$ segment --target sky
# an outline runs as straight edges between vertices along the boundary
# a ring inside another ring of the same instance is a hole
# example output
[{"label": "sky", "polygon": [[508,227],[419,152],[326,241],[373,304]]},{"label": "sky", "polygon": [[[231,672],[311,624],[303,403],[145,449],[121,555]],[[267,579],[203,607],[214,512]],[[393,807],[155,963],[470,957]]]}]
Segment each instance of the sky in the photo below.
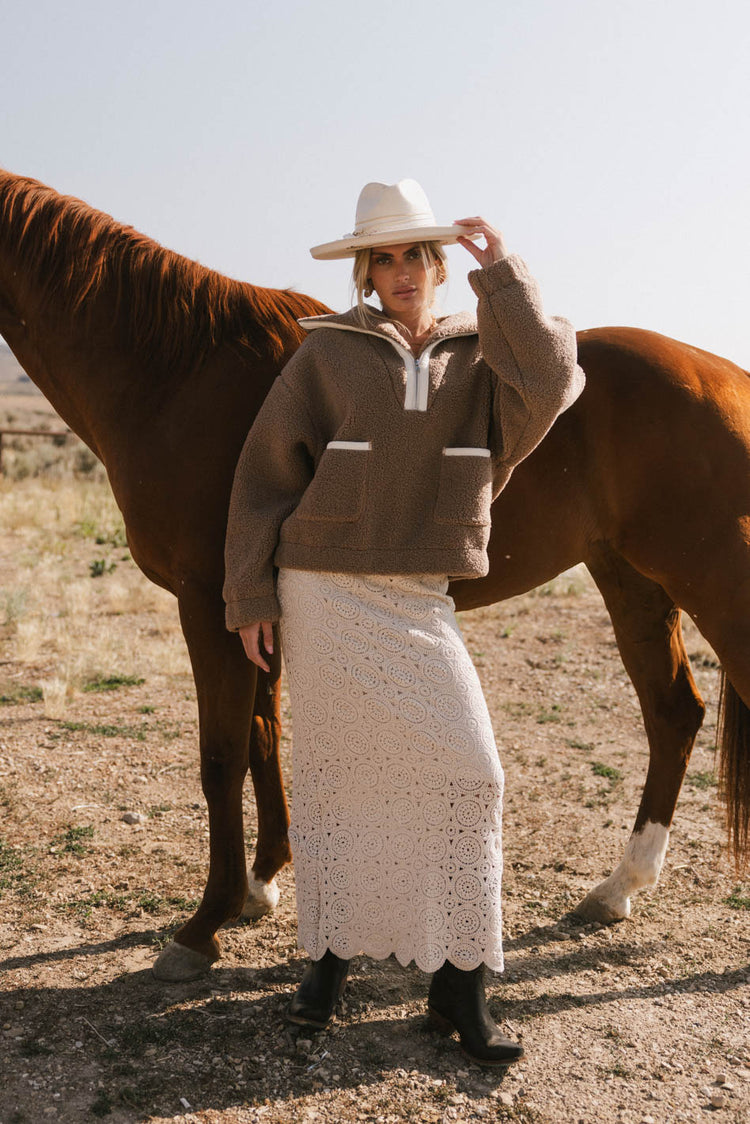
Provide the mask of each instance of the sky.
[{"label": "sky", "polygon": [[[129,223],[169,247],[231,276],[274,287],[294,286],[342,310],[350,304],[349,262],[314,262],[308,248],[352,230],[357,196],[365,182],[416,178],[426,190],[439,224],[479,213],[503,231],[509,248],[522,254],[540,282],[548,311],[567,316],[579,328],[621,323],[653,329],[750,365],[750,143],[750,5],[744,0],[453,0],[383,0],[375,6],[347,0],[128,0],[127,4],[105,0],[0,0],[0,167],[41,180]],[[464,249],[449,248],[451,278],[443,310],[470,307],[475,301],[464,277],[474,263]]]}]

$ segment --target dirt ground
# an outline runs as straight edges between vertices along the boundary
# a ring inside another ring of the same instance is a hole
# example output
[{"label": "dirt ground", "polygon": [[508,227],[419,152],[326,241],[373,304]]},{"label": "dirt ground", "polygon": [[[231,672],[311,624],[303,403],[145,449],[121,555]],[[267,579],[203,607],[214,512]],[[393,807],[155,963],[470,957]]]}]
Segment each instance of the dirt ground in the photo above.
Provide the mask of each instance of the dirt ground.
[{"label": "dirt ground", "polygon": [[[171,598],[148,584],[129,559],[119,518],[98,470],[73,446],[46,458],[30,443],[5,450],[7,476],[0,486],[0,1124],[89,1121],[224,1124],[331,1121],[522,1121],[531,1124],[750,1120],[750,886],[738,880],[725,856],[713,761],[718,673],[711,651],[691,626],[687,647],[709,708],[680,801],[662,883],[634,900],[632,918],[610,928],[576,925],[566,913],[617,864],[631,829],[648,761],[638,703],[620,662],[605,609],[586,571],[576,570],[523,597],[460,617],[461,625],[485,688],[506,773],[504,898],[507,971],[489,982],[492,1013],[526,1046],[527,1058],[504,1076],[470,1065],[452,1042],[429,1033],[424,1016],[427,977],[391,962],[355,961],[342,1015],[329,1030],[313,1037],[286,1025],[283,1012],[304,965],[295,943],[293,870],[281,873],[282,901],[275,915],[222,932],[223,957],[205,979],[175,986],[157,982],[149,971],[154,957],[199,898],[207,870],[207,821],[198,776],[197,716],[189,668]],[[0,399],[0,422],[18,425],[45,407],[40,399]],[[248,792],[246,816],[248,845],[254,840],[255,812]],[[283,750],[288,765],[291,727],[287,719]]]}]

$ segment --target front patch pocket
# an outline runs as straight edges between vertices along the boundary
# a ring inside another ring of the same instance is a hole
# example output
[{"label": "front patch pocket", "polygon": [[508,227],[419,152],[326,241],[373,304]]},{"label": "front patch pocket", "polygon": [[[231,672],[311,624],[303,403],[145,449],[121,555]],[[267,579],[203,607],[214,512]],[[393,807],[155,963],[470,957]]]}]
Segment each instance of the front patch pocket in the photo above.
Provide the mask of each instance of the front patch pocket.
[{"label": "front patch pocket", "polygon": [[370,456],[371,443],[367,441],[332,441],[327,446],[319,462],[313,479],[307,488],[295,514],[301,519],[325,521],[352,522],[359,518],[364,504],[367,474]]},{"label": "front patch pocket", "polygon": [[444,448],[441,464],[434,518],[436,523],[463,525],[489,525],[492,496],[492,468],[490,452],[487,448]]}]

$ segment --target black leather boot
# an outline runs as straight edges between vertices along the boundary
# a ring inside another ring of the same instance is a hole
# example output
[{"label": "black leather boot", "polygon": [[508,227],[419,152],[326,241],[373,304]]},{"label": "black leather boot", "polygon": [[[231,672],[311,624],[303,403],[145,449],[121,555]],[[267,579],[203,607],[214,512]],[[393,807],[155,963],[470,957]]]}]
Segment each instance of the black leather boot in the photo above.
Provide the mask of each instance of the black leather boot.
[{"label": "black leather boot", "polygon": [[287,1012],[287,1019],[292,1023],[317,1029],[322,1029],[327,1025],[345,988],[350,961],[339,958],[328,949],[319,960],[310,962],[306,968],[300,986],[292,999]]},{"label": "black leather boot", "polygon": [[481,1065],[506,1066],[524,1057],[523,1047],[504,1036],[491,1017],[486,1005],[483,966],[467,971],[458,969],[447,960],[432,977],[428,1000],[428,1013],[431,1024],[441,1033],[450,1034],[455,1030],[459,1035],[461,1048],[470,1060]]}]

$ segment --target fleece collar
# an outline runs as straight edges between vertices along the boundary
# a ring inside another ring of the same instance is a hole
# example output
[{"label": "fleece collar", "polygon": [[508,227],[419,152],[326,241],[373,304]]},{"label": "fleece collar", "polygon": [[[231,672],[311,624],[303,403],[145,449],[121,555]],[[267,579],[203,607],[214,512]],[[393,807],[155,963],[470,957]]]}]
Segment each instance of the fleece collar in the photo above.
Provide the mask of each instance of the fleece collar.
[{"label": "fleece collar", "polygon": [[[358,308],[354,307],[341,314],[327,314],[299,319],[300,325],[307,331],[324,327],[354,331],[364,334],[384,336],[401,347],[410,348],[408,334],[400,323],[390,320],[379,310],[367,304],[367,310],[371,317],[371,322],[366,328],[361,324]],[[442,317],[434,330],[424,343],[423,349],[449,338],[477,334],[478,330],[476,315],[465,311]]]}]

